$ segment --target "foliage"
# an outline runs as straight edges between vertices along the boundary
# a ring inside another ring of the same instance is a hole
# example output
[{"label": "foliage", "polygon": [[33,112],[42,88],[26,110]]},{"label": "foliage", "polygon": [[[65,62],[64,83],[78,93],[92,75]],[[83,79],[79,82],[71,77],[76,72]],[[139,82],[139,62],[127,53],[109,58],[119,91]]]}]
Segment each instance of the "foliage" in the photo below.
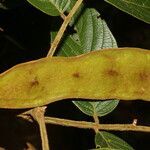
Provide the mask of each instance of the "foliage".
[{"label": "foliage", "polygon": [[68,8],[70,4],[70,0],[65,0],[61,1],[55,0],[28,0],[28,2],[29,2],[34,6],[44,12],[49,15],[56,16],[58,16],[64,12]]},{"label": "foliage", "polygon": [[126,150],[133,150],[133,148],[124,141],[116,136],[110,133],[103,131],[99,131],[101,132],[96,133],[95,138],[96,148],[100,150],[104,148],[107,149],[109,149],[114,150],[112,149],[119,150],[119,149]]},{"label": "foliage", "polygon": [[123,11],[124,11],[134,16],[139,19],[144,21],[148,23],[150,23],[150,1],[148,0],[106,0],[106,2],[108,2],[113,5],[122,10]]},{"label": "foliage", "polygon": [[[56,55],[59,56],[64,56],[68,57],[83,54],[89,52],[93,50],[99,50],[105,48],[117,48],[117,43],[105,21],[105,20],[101,19],[101,15],[93,8],[87,8],[83,3],[79,9],[73,17],[69,25],[73,32],[66,31],[57,50]],[[150,1],[146,0],[125,0],[127,1],[121,0],[105,0],[105,1],[123,11],[147,23],[150,23]],[[65,14],[68,14],[72,9],[76,1],[77,0],[27,0],[29,3],[41,11],[51,16],[60,16],[65,20]],[[101,102],[73,101],[73,103],[85,114],[93,117],[101,117],[106,115],[112,112],[117,106],[119,102],[118,100],[111,100],[107,101]],[[116,136],[107,132],[100,131],[95,133],[95,141],[96,149],[105,150],[114,150],[121,149],[132,150],[133,148],[123,140]],[[0,2],[0,8],[5,10],[13,8],[18,6],[17,0],[15,2],[9,1]],[[50,34],[51,39],[51,43],[53,42],[61,24],[62,23],[57,23],[57,30],[52,30]],[[55,18],[52,19],[55,20]]]},{"label": "foliage", "polygon": [[[123,11],[124,11],[148,23],[150,23],[150,1],[148,0],[115,0],[107,0],[105,1],[115,6]],[[54,15],[55,16],[60,14],[58,13],[63,13],[67,8],[68,6],[69,8],[69,3],[72,3],[70,5],[74,4],[74,0],[73,0],[70,2],[70,0],[64,0],[60,1],[54,0],[28,0],[30,3],[42,11],[50,15]]]}]

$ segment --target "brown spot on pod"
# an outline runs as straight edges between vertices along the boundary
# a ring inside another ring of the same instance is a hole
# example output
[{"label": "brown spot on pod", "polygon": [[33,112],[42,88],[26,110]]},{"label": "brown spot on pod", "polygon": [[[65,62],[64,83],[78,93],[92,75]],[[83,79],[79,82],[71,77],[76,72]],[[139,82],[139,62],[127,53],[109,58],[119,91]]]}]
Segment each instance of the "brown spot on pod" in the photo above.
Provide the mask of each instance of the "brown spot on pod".
[{"label": "brown spot on pod", "polygon": [[[75,57],[65,58],[67,57],[55,57],[43,58],[38,60],[20,64],[5,72],[0,75],[0,108],[30,108],[34,107],[41,106],[51,103],[64,99],[80,98],[85,99],[90,99],[103,100],[107,99],[134,100],[138,99],[150,101],[150,51],[134,48],[123,48],[119,49],[114,49],[102,50],[93,52],[83,55]],[[88,70],[90,66],[92,69]],[[86,78],[83,80],[81,79]]]},{"label": "brown spot on pod", "polygon": [[80,73],[78,72],[76,72],[71,75],[75,78],[79,78],[80,77]]},{"label": "brown spot on pod", "polygon": [[106,73],[110,76],[118,76],[119,74],[116,70],[110,69],[111,70],[107,70]]},{"label": "brown spot on pod", "polygon": [[139,73],[139,77],[141,81],[148,81],[148,80],[150,76],[150,75],[147,75],[149,74],[144,71]]},{"label": "brown spot on pod", "polygon": [[39,85],[39,82],[37,78],[38,77],[34,77],[30,82],[30,86],[33,87]]}]

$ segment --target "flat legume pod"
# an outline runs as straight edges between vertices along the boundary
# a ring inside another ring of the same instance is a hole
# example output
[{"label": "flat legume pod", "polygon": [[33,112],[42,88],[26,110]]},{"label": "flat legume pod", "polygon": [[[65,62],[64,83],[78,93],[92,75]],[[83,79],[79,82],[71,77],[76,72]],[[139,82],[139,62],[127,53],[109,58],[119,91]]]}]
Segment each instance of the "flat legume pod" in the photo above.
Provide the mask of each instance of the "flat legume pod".
[{"label": "flat legume pod", "polygon": [[134,100],[138,99],[150,101],[150,51],[142,49],[134,48],[121,48],[119,49],[108,49],[91,52],[90,53],[74,57],[53,57],[43,58],[38,60],[25,63],[17,65],[5,72],[0,75],[0,108],[11,108],[15,109],[22,108],[28,108],[45,105],[50,103],[64,99],[77,98],[89,99],[94,100],[116,99],[121,100]]}]

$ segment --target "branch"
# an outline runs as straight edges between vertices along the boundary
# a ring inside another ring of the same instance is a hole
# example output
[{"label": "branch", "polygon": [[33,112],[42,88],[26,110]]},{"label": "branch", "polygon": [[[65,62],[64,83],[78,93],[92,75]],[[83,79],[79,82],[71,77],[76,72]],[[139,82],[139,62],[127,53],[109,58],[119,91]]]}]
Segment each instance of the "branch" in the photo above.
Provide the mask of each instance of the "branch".
[{"label": "branch", "polygon": [[148,126],[141,126],[130,124],[99,124],[91,122],[81,121],[76,121],[65,119],[56,118],[52,117],[45,117],[45,123],[49,123],[52,124],[65,126],[72,127],[87,129],[93,129],[98,128],[100,130],[106,130],[123,131],[131,131],[146,132],[150,132],[150,127]]},{"label": "branch", "polygon": [[51,43],[51,47],[47,55],[48,56],[53,56],[58,45],[67,27],[71,19],[76,12],[79,7],[81,4],[83,0],[78,0],[75,4],[73,8],[71,9],[70,13],[66,16],[64,21],[59,30],[52,44]]},{"label": "branch", "polygon": [[97,126],[94,126],[95,133],[98,133],[99,129],[99,118],[96,113],[93,115],[93,117],[94,121],[96,125]]},{"label": "branch", "polygon": [[30,114],[34,119],[35,120],[36,120],[39,126],[40,132],[42,143],[42,150],[49,150],[49,145],[47,133],[45,122],[44,115],[46,107],[37,107],[33,109],[32,109],[27,112],[24,113],[24,115],[26,114]]},{"label": "branch", "polygon": [[63,20],[65,20],[66,16],[62,13],[60,15]]}]

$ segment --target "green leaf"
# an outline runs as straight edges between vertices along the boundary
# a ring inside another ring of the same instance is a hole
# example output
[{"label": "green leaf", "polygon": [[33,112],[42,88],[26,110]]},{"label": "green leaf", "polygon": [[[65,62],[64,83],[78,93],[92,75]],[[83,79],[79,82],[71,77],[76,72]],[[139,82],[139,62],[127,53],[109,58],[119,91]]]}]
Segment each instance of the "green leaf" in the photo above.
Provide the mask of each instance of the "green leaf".
[{"label": "green leaf", "polygon": [[100,116],[98,117],[104,116],[111,112],[115,109],[119,102],[118,100],[111,100],[106,101],[93,102],[79,101],[74,101],[73,103],[84,113],[90,116],[94,116],[95,115]]},{"label": "green leaf", "polygon": [[[65,35],[59,47],[59,51],[58,51],[57,55],[66,56],[72,56],[82,54],[88,52],[92,50],[99,50],[103,48],[108,48],[117,47],[117,46],[116,42],[107,25],[104,20],[100,19],[100,14],[94,9],[88,8],[83,11],[82,10],[82,14],[78,20],[74,20],[75,23],[74,26],[76,33],[69,35]],[[76,101],[72,102],[84,113],[88,115],[93,116],[93,114],[97,114],[97,116],[102,116],[106,115],[115,109],[118,104],[119,100],[108,100],[110,101],[106,101],[100,102],[102,101],[96,102],[92,102]],[[51,35],[52,40],[53,40],[56,34],[56,32],[52,32]],[[79,11],[81,12],[81,8]]]},{"label": "green leaf", "polygon": [[[65,36],[64,35],[63,42],[60,44],[60,48],[57,54],[57,55],[62,56],[70,56],[79,55],[83,53],[83,50],[81,46],[73,37],[74,36],[77,34],[73,34],[75,35]],[[52,32],[51,35],[51,39],[53,42],[54,37],[56,36],[57,32]]]},{"label": "green leaf", "polygon": [[117,148],[118,149],[114,148],[99,148],[95,149],[90,149],[93,150],[121,150]]},{"label": "green leaf", "polygon": [[40,10],[45,13],[52,16],[58,16],[64,12],[68,8],[70,4],[70,0],[27,0],[27,1]]},{"label": "green leaf", "polygon": [[[76,22],[75,27],[76,33],[66,36],[65,37],[62,41],[62,43],[59,49],[58,54],[59,55],[67,56],[71,56],[80,54],[88,52],[92,50],[99,50],[103,48],[113,48],[117,47],[117,44],[105,21],[100,18],[100,14],[94,9],[86,8],[80,17]],[[78,49],[76,49],[76,46],[78,46]],[[75,44],[75,48],[74,46]]]},{"label": "green leaf", "polygon": [[101,150],[101,148],[108,148],[112,150],[112,149],[125,150],[133,150],[133,148],[127,143],[123,140],[116,136],[110,133],[103,131],[96,133],[95,138],[95,139],[96,148],[99,148]]},{"label": "green leaf", "polygon": [[117,148],[98,148],[96,149],[91,149],[94,150],[121,150]]},{"label": "green leaf", "polygon": [[144,21],[145,22],[150,23],[150,0],[107,0],[105,1],[113,5],[119,9],[127,13],[128,13],[137,18]]},{"label": "green leaf", "polygon": [[84,51],[84,52],[88,52],[92,50],[98,50],[104,48],[110,48],[117,47],[117,45],[115,40],[107,25],[105,21],[100,18],[100,14],[94,9],[86,9],[83,13],[76,26],[78,35],[79,35],[80,42]]}]

